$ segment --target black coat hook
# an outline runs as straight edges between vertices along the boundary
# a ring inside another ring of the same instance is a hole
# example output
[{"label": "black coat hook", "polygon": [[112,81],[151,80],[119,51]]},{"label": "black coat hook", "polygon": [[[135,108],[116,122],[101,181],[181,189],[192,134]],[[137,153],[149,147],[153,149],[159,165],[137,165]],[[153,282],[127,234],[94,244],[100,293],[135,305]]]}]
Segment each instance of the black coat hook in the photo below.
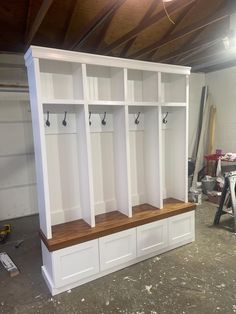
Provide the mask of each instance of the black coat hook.
[{"label": "black coat hook", "polygon": [[167,120],[168,112],[167,112],[162,121],[164,123],[162,124],[167,124],[168,121]]},{"label": "black coat hook", "polygon": [[139,120],[140,113],[139,111],[135,120],[135,124],[137,124],[138,125],[140,121]]},{"label": "black coat hook", "polygon": [[51,112],[47,111],[47,118],[45,123],[47,127],[50,127],[49,115],[50,113]]},{"label": "black coat hook", "polygon": [[66,115],[67,117],[67,111],[65,111],[64,114],[64,118],[62,122],[63,127],[64,126],[67,126]]},{"label": "black coat hook", "polygon": [[106,125],[106,112],[104,112],[104,115],[102,121],[102,125]]},{"label": "black coat hook", "polygon": [[91,112],[89,112],[89,123],[90,127],[92,123],[91,120]]}]

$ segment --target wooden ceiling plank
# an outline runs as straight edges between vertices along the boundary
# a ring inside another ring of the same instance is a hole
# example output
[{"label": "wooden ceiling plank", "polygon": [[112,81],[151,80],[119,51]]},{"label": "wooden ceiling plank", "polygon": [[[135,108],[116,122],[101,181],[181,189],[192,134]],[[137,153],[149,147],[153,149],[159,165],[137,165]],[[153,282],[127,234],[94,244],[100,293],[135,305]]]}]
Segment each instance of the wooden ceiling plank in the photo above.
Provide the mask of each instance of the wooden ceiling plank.
[{"label": "wooden ceiling plank", "polygon": [[114,11],[105,22],[104,22],[101,30],[99,36],[96,37],[93,43],[93,50],[97,51],[98,50],[103,46],[104,40],[109,29],[111,23],[116,12]]},{"label": "wooden ceiling plank", "polygon": [[[138,26],[141,27],[144,22],[145,24],[146,19],[150,17],[155,9],[157,5],[157,0],[153,0],[147,11],[145,13],[143,17],[139,23]],[[121,57],[124,57],[127,53],[130,48],[133,44],[137,37],[136,35],[135,37],[134,37],[126,43],[122,50],[120,54]]]},{"label": "wooden ceiling plank", "polygon": [[126,0],[110,0],[108,4],[96,15],[84,30],[80,37],[78,38],[77,38],[76,42],[72,44],[70,48],[71,50],[80,48],[87,39],[102,23],[104,23],[107,18],[123,4]]},{"label": "wooden ceiling plank", "polygon": [[72,6],[71,11],[70,18],[68,22],[67,23],[66,29],[64,35],[63,42],[63,46],[65,46],[68,40],[71,30],[72,26],[74,22],[77,11],[77,7],[79,3],[79,0],[75,0]]},{"label": "wooden ceiling plank", "polygon": [[[192,3],[192,4],[186,7],[183,11],[177,18],[175,22],[175,24],[171,24],[170,28],[168,30],[162,37],[163,40],[165,37],[169,37],[176,29],[182,22],[190,12],[194,6],[195,4],[196,3]],[[156,52],[156,50],[152,50],[154,51],[148,52],[149,61],[150,59],[151,61],[153,56]]]},{"label": "wooden ceiling plank", "polygon": [[[166,14],[164,10],[161,10],[163,11],[157,13],[153,16],[150,18],[145,20],[145,23],[142,23],[142,25],[138,25],[133,29],[109,45],[104,49],[102,53],[104,54],[108,54],[114,49],[124,44],[142,32],[147,28],[155,23],[159,22],[165,18],[166,18]],[[168,14],[172,14],[183,8],[196,1],[197,0],[178,0],[180,1],[176,1],[168,6]]]},{"label": "wooden ceiling plank", "polygon": [[53,0],[43,0],[43,1],[39,10],[30,28],[28,33],[25,38],[26,46],[27,47],[30,45],[36,34],[46,15],[53,2]]},{"label": "wooden ceiling plank", "polygon": [[28,5],[26,18],[25,29],[25,33],[24,38],[26,38],[28,33],[29,33],[30,23],[31,16],[32,2],[31,0],[28,0]]},{"label": "wooden ceiling plank", "polygon": [[187,41],[187,43],[183,45],[178,49],[173,51],[170,53],[159,58],[158,55],[155,59],[156,62],[165,62],[169,60],[177,57],[189,52],[198,47],[208,42],[209,42],[209,38],[207,38],[204,40],[199,42],[195,42],[194,44],[194,40],[203,32],[202,28],[201,30],[195,32],[191,39],[191,42]]},{"label": "wooden ceiling plank", "polygon": [[176,40],[199,30],[206,27],[207,26],[226,18],[236,10],[236,6],[235,5],[236,3],[232,3],[234,4],[229,6],[219,11],[218,11],[213,15],[197,22],[180,30],[180,31],[176,32],[168,37],[166,37],[144,48],[129,56],[131,58],[137,58],[143,55],[172,42]]}]

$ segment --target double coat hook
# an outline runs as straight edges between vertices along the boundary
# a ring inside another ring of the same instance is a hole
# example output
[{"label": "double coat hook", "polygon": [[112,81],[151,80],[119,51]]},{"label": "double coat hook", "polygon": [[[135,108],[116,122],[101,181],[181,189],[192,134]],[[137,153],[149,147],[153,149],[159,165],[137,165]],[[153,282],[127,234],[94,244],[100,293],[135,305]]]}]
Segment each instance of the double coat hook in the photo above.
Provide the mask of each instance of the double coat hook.
[{"label": "double coat hook", "polygon": [[139,122],[140,113],[139,111],[135,120],[135,124],[138,125],[140,121]]},{"label": "double coat hook", "polygon": [[104,112],[104,115],[101,123],[103,124],[101,125],[106,125],[106,112]]},{"label": "double coat hook", "polygon": [[50,112],[48,110],[47,113],[47,118],[45,123],[47,127],[50,127],[50,123],[49,116]]},{"label": "double coat hook", "polygon": [[64,126],[67,126],[66,115],[67,117],[67,111],[65,111],[64,114],[64,118],[62,122],[63,127]]}]

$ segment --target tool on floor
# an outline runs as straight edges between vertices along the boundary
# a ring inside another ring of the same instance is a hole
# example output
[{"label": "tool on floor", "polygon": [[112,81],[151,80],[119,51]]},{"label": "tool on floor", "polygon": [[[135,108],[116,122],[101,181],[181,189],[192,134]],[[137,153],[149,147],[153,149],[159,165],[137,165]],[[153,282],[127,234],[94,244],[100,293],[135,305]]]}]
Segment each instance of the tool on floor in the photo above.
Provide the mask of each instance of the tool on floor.
[{"label": "tool on floor", "polygon": [[215,215],[214,221],[214,225],[218,225],[220,221],[221,216],[225,214],[227,214],[231,215],[234,219],[234,225],[233,230],[235,234],[236,232],[236,196],[235,192],[236,188],[236,171],[235,171],[224,173],[225,181],[223,188],[219,206]]},{"label": "tool on floor", "polygon": [[18,275],[19,273],[19,271],[17,267],[13,262],[6,252],[1,252],[0,255],[0,260],[5,269],[7,270],[10,276],[10,277],[14,277]]},{"label": "tool on floor", "polygon": [[0,243],[2,244],[6,242],[7,238],[11,231],[11,227],[10,224],[6,224],[1,228],[0,229]]}]

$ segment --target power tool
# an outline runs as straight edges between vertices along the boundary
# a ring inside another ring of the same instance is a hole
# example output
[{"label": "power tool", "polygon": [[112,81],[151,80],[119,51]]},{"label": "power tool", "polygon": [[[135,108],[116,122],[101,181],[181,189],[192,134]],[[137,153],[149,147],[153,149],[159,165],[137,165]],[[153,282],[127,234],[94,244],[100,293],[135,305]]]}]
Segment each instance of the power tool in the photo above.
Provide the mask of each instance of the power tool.
[{"label": "power tool", "polygon": [[0,228],[0,244],[2,244],[6,242],[8,236],[11,231],[11,227],[10,224],[5,224],[4,226]]}]

